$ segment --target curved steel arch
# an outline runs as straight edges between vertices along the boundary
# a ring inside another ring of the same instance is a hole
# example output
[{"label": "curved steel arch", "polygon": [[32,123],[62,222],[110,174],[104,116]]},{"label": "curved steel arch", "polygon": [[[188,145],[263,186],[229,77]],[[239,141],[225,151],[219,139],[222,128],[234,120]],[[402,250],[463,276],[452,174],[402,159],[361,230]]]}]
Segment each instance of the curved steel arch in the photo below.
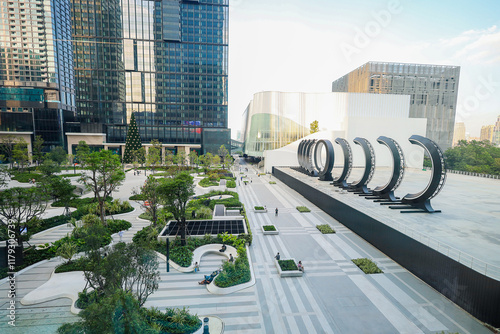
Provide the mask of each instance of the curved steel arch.
[{"label": "curved steel arch", "polygon": [[403,152],[400,146],[396,141],[391,138],[383,136],[379,136],[376,141],[384,145],[389,148],[392,155],[393,162],[393,166],[392,175],[390,179],[386,184],[382,186],[378,186],[373,189],[373,193],[379,197],[388,199],[391,201],[396,201],[397,199],[394,193],[401,183],[404,175],[404,170],[405,160]]},{"label": "curved steel arch", "polygon": [[431,159],[432,165],[432,172],[430,181],[422,191],[412,194],[406,194],[401,201],[406,204],[410,204],[415,207],[422,209],[428,212],[440,212],[440,210],[434,210],[430,203],[430,199],[434,198],[439,193],[443,187],[446,179],[446,171],[444,163],[444,158],[441,150],[435,142],[425,137],[417,135],[414,135],[409,138],[410,143],[423,147]]},{"label": "curved steel arch", "polygon": [[302,146],[304,145],[304,141],[301,141],[298,146],[297,153],[297,157],[299,165],[299,167],[302,167],[302,153],[301,155]]},{"label": "curved steel arch", "polygon": [[[332,181],[333,179],[331,172],[333,168],[334,162],[334,151],[332,143],[328,140],[322,140],[317,141],[314,152],[314,164],[317,170],[319,175],[319,179],[323,181]],[[326,150],[326,157],[324,166],[320,166],[318,162],[321,152],[323,145]]]},{"label": "curved steel arch", "polygon": [[341,146],[343,150],[344,158],[344,165],[342,173],[339,177],[334,180],[333,184],[337,186],[344,187],[348,187],[347,179],[351,173],[352,165],[352,151],[348,141],[343,138],[335,138],[335,142]]},{"label": "curved steel arch", "polygon": [[312,156],[313,148],[315,145],[317,141],[317,139],[309,139],[305,146],[304,158],[305,168],[308,174],[312,175],[316,175],[316,171],[313,165]]},{"label": "curved steel arch", "polygon": [[373,176],[375,168],[375,156],[373,148],[369,141],[366,138],[357,137],[352,141],[356,144],[361,146],[364,152],[365,156],[365,169],[363,175],[360,180],[351,183],[350,188],[355,190],[360,191],[364,194],[369,194],[371,193],[367,186],[367,185],[371,180]]}]

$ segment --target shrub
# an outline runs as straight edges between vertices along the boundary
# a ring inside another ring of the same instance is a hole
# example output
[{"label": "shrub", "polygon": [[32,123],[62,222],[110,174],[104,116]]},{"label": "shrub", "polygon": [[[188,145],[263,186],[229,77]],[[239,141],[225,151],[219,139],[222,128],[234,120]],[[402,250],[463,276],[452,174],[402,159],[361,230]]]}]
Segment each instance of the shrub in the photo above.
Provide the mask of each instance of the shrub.
[{"label": "shrub", "polygon": [[320,225],[316,225],[316,227],[321,233],[326,234],[331,234],[336,233],[334,229],[328,224],[322,224]]},{"label": "shrub", "polygon": [[264,225],[263,227],[264,231],[276,231],[276,229],[274,225]]},{"label": "shrub", "polygon": [[236,182],[233,180],[228,180],[226,183],[226,187],[229,188],[236,188]]},{"label": "shrub", "polygon": [[254,210],[264,210],[266,209],[262,206],[256,206],[255,205]]},{"label": "shrub", "polygon": [[141,201],[146,200],[145,196],[142,194],[136,194],[131,196],[130,195],[129,200],[139,200]]},{"label": "shrub", "polygon": [[369,259],[365,258],[361,258],[357,259],[353,259],[352,262],[358,266],[365,274],[370,274],[383,273],[383,271],[378,268],[376,264]]},{"label": "shrub", "polygon": [[67,263],[70,263],[73,257],[77,252],[77,245],[70,239],[65,242],[57,249],[56,254],[57,255],[67,260]]},{"label": "shrub", "polygon": [[145,212],[143,213],[142,213],[137,217],[139,218],[147,220],[152,220],[152,216]]},{"label": "shrub", "polygon": [[102,298],[102,294],[100,294],[95,290],[93,290],[89,292],[87,290],[83,290],[83,291],[78,293],[79,298],[78,299],[76,303],[76,306],[81,309],[86,309],[89,305],[94,303],[98,301],[98,300]]},{"label": "shrub", "polygon": [[238,256],[233,264],[228,261],[223,263],[223,269],[221,273],[217,275],[214,281],[214,284],[219,287],[223,288],[232,286],[248,282],[251,278],[251,275],[248,260],[246,253],[246,249],[241,245],[237,247],[238,251]]},{"label": "shrub", "polygon": [[12,172],[12,179],[22,183],[28,183],[31,179],[35,179],[36,182],[40,181],[43,177],[44,176],[38,173],[24,172],[25,173],[17,172]]},{"label": "shrub", "polygon": [[180,246],[176,247],[172,247],[170,250],[170,259],[174,262],[182,267],[188,267],[190,266],[192,262],[193,254],[192,250],[187,246]]},{"label": "shrub", "polygon": [[269,184],[276,184],[276,182],[274,181],[269,181]]},{"label": "shrub", "polygon": [[214,181],[209,178],[204,178],[199,182],[199,186],[204,187],[217,186],[220,184],[216,181]]},{"label": "shrub", "polygon": [[296,208],[299,212],[303,213],[306,212],[310,212],[310,209],[306,208],[308,207],[302,206],[297,206]]},{"label": "shrub", "polygon": [[61,273],[75,271],[80,271],[89,270],[88,264],[90,262],[88,258],[84,257],[83,257],[71,262],[67,262],[63,264],[59,265],[55,268],[55,273]]},{"label": "shrub", "polygon": [[157,325],[160,327],[161,333],[166,333],[179,334],[192,333],[198,330],[201,326],[202,322],[197,315],[190,315],[189,310],[185,308],[167,308],[164,313],[155,308],[141,310],[148,322],[152,325]]},{"label": "shrub", "polygon": [[107,224],[107,228],[111,234],[117,233],[123,230],[127,230],[132,226],[131,223],[125,220],[118,220],[107,219],[106,222]]},{"label": "shrub", "polygon": [[210,208],[206,207],[198,207],[200,208],[196,209],[196,218],[201,219],[211,219],[212,217],[212,211]]},{"label": "shrub", "polygon": [[133,236],[132,241],[137,244],[142,246],[143,247],[150,248],[154,247],[156,240],[157,242],[157,237],[159,233],[159,229],[154,227],[151,225],[145,227],[139,231]]},{"label": "shrub", "polygon": [[294,260],[288,259],[290,260],[279,260],[278,262],[282,271],[289,271],[298,270],[298,268]]}]

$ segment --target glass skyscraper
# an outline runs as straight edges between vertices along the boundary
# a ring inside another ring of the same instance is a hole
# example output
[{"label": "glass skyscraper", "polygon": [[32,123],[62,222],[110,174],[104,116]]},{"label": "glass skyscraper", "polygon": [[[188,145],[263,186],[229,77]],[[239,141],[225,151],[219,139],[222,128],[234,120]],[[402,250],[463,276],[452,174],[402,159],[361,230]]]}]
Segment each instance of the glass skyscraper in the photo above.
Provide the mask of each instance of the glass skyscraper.
[{"label": "glass skyscraper", "polygon": [[42,137],[47,147],[64,146],[64,131],[78,131],[78,125],[75,121],[76,110],[75,99],[75,86],[71,37],[71,10],[69,1],[17,0],[0,1],[0,133],[5,134],[29,134],[28,139],[38,135]]},{"label": "glass skyscraper", "polygon": [[100,144],[104,147],[123,147],[130,117],[135,114],[141,138],[145,144],[156,138],[166,147],[174,151],[181,147],[186,150],[215,151],[223,144],[230,149],[230,131],[228,127],[227,87],[228,67],[228,0],[165,0],[159,1],[137,0],[7,0],[0,3],[1,20],[0,25],[0,132],[21,133],[42,136],[47,144],[54,146],[68,144],[69,151],[81,139],[94,138],[92,145]]},{"label": "glass skyscraper", "polygon": [[452,146],[460,71],[460,66],[454,66],[374,62],[368,62],[332,83],[332,92],[347,92],[368,93],[410,95],[410,118],[427,118],[426,136],[435,141],[444,151]]},{"label": "glass skyscraper", "polygon": [[145,0],[72,0],[72,16],[76,87],[76,103],[83,133],[105,133],[108,145],[125,143],[126,130],[131,114],[135,114],[141,138],[144,143],[157,139],[164,144],[200,147],[204,151],[214,151],[223,144],[230,148],[230,133],[228,127],[227,93],[228,43],[228,0],[181,1],[177,0],[149,1]]}]

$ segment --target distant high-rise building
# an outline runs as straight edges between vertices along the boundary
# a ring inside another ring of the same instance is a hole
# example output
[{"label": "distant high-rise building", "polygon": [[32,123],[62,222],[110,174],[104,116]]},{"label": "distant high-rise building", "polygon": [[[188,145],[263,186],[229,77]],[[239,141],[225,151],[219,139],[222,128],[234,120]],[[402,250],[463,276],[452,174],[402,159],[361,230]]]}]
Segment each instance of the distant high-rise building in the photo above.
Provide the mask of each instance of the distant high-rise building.
[{"label": "distant high-rise building", "polygon": [[[142,0],[130,1],[106,0],[91,2],[84,0],[71,0],[73,12],[73,31],[76,81],[77,85],[76,105],[78,109],[82,133],[104,134],[107,147],[124,147],[127,125],[134,111],[141,139],[145,144],[156,138],[173,151],[186,148],[214,152],[223,144],[230,149],[230,131],[228,127],[227,85],[228,71],[228,0],[170,0],[156,1]],[[74,138],[73,145],[78,141]]]},{"label": "distant high-rise building", "polygon": [[76,110],[75,99],[75,85],[71,36],[71,4],[67,1],[20,0],[0,1],[0,136],[11,135],[24,139],[28,144],[37,136],[41,136],[47,149],[65,144],[64,131],[78,131],[78,123],[75,123]]},{"label": "distant high-rise building", "polygon": [[410,118],[427,118],[427,137],[434,140],[444,151],[452,146],[456,109],[460,67],[454,66],[415,64],[376,62],[368,62],[342,77],[332,82],[332,92],[348,92],[410,95]]},{"label": "distant high-rise building", "polygon": [[485,125],[487,126],[482,126],[480,134],[480,140],[482,141],[486,140],[492,143],[493,133],[494,129],[494,125]]},{"label": "distant high-rise building", "polygon": [[221,144],[230,149],[230,131],[228,127],[228,0],[164,0],[160,1],[138,0],[132,1],[110,0],[93,1],[79,0],[12,0],[0,2],[0,136],[5,133],[26,137],[30,141],[40,134],[48,146],[66,145],[70,153],[81,139],[91,145],[121,151],[124,147],[127,128],[131,115],[135,114],[141,139],[145,144],[157,138],[166,149],[204,152],[216,152]]},{"label": "distant high-rise building", "polygon": [[499,115],[493,129],[492,141],[491,141],[493,145],[500,146],[500,115]]},{"label": "distant high-rise building", "polygon": [[454,133],[453,142],[453,146],[457,145],[460,140],[466,140],[466,131],[465,124],[462,122],[457,122],[456,124],[455,122]]}]

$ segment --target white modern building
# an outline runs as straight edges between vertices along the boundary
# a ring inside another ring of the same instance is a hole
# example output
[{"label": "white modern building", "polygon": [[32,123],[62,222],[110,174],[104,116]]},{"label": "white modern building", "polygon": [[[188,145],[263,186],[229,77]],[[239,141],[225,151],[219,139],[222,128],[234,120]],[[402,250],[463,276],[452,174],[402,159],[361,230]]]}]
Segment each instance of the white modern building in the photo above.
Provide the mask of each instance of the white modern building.
[{"label": "white modern building", "polygon": [[[301,138],[310,138],[329,139],[333,144],[336,137],[346,138],[352,146],[354,166],[364,166],[364,153],[360,146],[354,144],[353,139],[357,137],[363,137],[370,141],[375,151],[377,166],[392,166],[392,158],[387,148],[376,141],[379,136],[386,136],[394,139],[400,144],[406,157],[406,165],[410,167],[421,168],[423,160],[423,150],[407,141],[410,136],[415,134],[426,136],[426,119],[409,118],[410,96],[405,95],[355,93],[304,93],[270,92],[256,93],[244,112],[243,123],[244,153],[250,156],[264,158],[266,172],[270,172],[273,166],[297,166],[297,148]],[[336,165],[342,165],[343,154],[339,145],[334,144]],[[320,132],[310,135],[310,124],[317,120]]]}]

